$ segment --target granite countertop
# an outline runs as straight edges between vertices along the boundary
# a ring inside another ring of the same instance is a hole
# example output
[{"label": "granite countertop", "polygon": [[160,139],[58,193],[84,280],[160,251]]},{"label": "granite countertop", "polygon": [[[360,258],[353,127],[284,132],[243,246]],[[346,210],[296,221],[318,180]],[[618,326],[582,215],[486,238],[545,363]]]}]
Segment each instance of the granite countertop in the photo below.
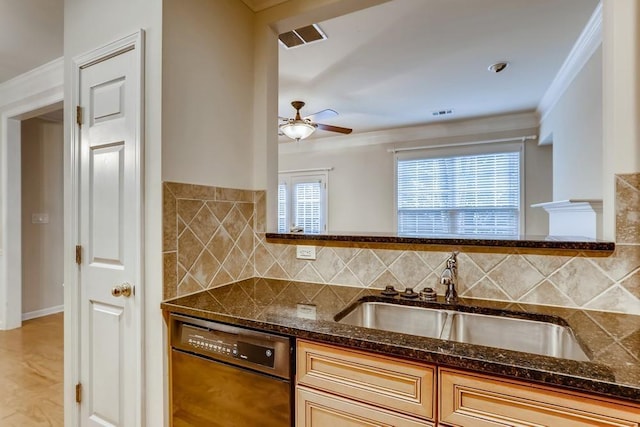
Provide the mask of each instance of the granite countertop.
[{"label": "granite countertop", "polygon": [[[473,299],[461,299],[458,309],[463,311],[507,314],[514,311],[528,313],[523,316],[569,325],[591,361],[583,362],[404,334],[347,325],[334,322],[334,316],[351,304],[361,300],[389,302],[391,298],[381,296],[380,290],[259,278],[252,278],[228,285],[165,301],[161,306],[166,311],[353,348],[407,359],[518,379],[611,397],[640,402],[640,316],[604,312]],[[316,305],[316,320],[305,318],[309,313],[299,315],[298,303]],[[404,304],[432,306],[453,309],[440,300],[436,303],[397,301]]]},{"label": "granite countertop", "polygon": [[460,246],[514,248],[536,250],[566,250],[570,251],[577,250],[591,252],[598,256],[604,256],[613,252],[616,243],[582,237],[540,236],[526,235],[520,236],[471,236],[467,235],[431,236],[396,235],[385,233],[344,233],[335,234],[271,233],[266,233],[266,237],[269,241],[289,243],[307,242],[315,244],[326,243],[372,244],[389,245],[418,245],[455,247]]}]

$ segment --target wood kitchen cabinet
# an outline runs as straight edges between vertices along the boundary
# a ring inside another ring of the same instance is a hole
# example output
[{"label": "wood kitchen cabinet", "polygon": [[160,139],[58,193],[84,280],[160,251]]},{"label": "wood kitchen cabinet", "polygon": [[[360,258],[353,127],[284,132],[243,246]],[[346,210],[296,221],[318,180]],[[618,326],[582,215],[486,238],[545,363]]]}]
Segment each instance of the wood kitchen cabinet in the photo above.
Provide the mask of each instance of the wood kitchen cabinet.
[{"label": "wood kitchen cabinet", "polygon": [[299,340],[297,346],[296,426],[321,427],[392,426],[507,427],[558,427],[594,427],[598,426],[619,427],[640,427],[640,405],[508,379],[504,379],[465,371],[412,362],[370,353]]},{"label": "wood kitchen cabinet", "polygon": [[439,394],[439,421],[444,425],[465,427],[528,426],[543,426],[592,427],[597,426],[620,427],[640,427],[640,406],[615,401],[521,382],[494,378],[462,371],[439,368],[438,372]]},{"label": "wood kitchen cabinet", "polygon": [[372,354],[304,341],[298,341],[297,350],[296,426],[371,426],[375,425],[390,426],[432,426],[435,419],[435,367]]},{"label": "wood kitchen cabinet", "polygon": [[428,422],[349,399],[344,398],[301,386],[297,388],[296,396],[297,404],[296,426],[319,427],[335,426],[346,427],[382,426],[387,427],[415,427],[434,426]]}]

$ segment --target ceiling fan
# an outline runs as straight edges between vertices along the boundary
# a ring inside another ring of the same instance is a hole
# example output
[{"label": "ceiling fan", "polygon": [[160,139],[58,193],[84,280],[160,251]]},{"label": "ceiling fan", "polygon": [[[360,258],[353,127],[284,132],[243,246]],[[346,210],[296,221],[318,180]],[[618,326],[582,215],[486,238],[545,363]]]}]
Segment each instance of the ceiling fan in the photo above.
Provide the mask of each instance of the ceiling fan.
[{"label": "ceiling fan", "polygon": [[306,104],[301,101],[294,101],[290,103],[296,111],[295,119],[278,117],[285,122],[279,125],[279,132],[296,141],[299,141],[308,137],[317,129],[346,134],[350,134],[352,129],[313,122],[313,119],[333,117],[339,114],[335,111],[330,109],[326,109],[304,117],[300,117],[300,109]]}]

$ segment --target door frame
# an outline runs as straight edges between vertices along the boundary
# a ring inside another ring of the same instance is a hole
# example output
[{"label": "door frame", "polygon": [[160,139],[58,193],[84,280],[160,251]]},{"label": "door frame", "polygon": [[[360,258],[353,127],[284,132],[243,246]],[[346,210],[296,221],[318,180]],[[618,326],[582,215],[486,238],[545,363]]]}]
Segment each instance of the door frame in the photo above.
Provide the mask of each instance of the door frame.
[{"label": "door frame", "polygon": [[138,346],[136,352],[137,374],[135,380],[137,391],[136,426],[144,426],[145,403],[143,390],[144,382],[144,297],[145,293],[144,272],[144,107],[145,100],[144,81],[144,44],[145,34],[141,28],[137,32],[73,58],[71,66],[71,77],[68,90],[67,106],[70,113],[65,114],[69,127],[69,154],[65,159],[65,170],[68,174],[68,179],[65,183],[66,195],[65,205],[68,209],[65,218],[65,262],[65,366],[64,397],[65,426],[81,426],[80,407],[76,401],[76,387],[81,377],[81,364],[89,362],[81,358],[80,311],[81,307],[79,283],[80,269],[75,260],[75,248],[79,241],[80,182],[79,177],[80,147],[80,130],[76,123],[76,109],[80,100],[80,72],[83,68],[110,58],[127,51],[134,50],[136,57],[139,97],[138,109],[134,112],[137,122],[135,166],[138,170],[139,183],[135,186],[139,189],[136,202],[137,216],[141,222],[139,229],[140,250],[137,256],[135,278],[135,311],[132,315],[138,325]]},{"label": "door frame", "polygon": [[20,159],[21,135],[20,122],[57,109],[64,98],[64,61],[61,57],[16,77],[0,85],[0,130],[0,180],[1,184],[0,199],[0,322],[0,330],[18,328],[22,323],[22,277],[21,230],[21,164]]}]

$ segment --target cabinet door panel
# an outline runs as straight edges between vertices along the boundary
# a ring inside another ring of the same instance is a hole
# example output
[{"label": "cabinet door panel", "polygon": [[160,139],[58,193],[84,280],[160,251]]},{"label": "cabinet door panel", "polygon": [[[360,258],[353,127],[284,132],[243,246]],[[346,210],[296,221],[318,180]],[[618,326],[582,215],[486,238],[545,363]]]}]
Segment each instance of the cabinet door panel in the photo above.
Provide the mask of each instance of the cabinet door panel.
[{"label": "cabinet door panel", "polygon": [[435,368],[422,364],[416,364],[382,356],[303,341],[298,341],[297,361],[298,383],[304,385],[344,396],[370,404],[432,420],[434,420]]},{"label": "cabinet door panel", "polygon": [[439,369],[440,397],[440,421],[455,426],[483,427],[508,426],[518,427],[559,426],[584,427],[606,426],[613,427],[640,427],[640,407],[573,393],[559,391],[515,381],[499,380],[477,375],[444,369]]},{"label": "cabinet door panel", "polygon": [[296,404],[296,427],[326,427],[330,426],[351,427],[418,427],[433,426],[433,424],[425,421],[398,414],[379,408],[334,396],[321,392],[298,386]]}]

